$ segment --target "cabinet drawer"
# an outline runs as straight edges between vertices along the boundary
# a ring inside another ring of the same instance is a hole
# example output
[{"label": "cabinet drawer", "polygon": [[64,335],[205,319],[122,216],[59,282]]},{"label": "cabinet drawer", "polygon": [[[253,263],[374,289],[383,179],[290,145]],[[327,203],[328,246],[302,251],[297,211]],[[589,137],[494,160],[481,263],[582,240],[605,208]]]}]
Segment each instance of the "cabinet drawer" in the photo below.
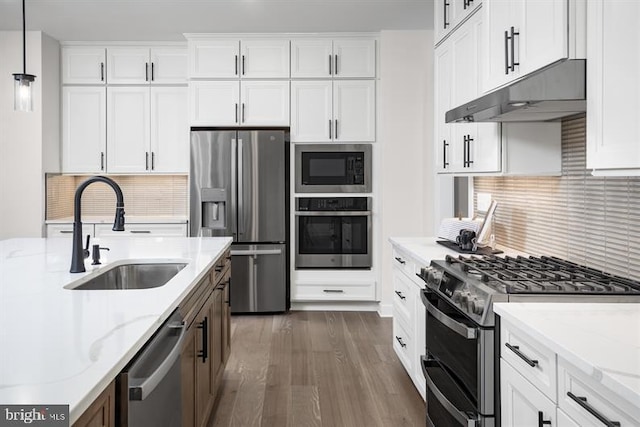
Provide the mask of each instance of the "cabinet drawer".
[{"label": "cabinet drawer", "polygon": [[618,422],[620,426],[637,426],[640,419],[640,407],[633,405],[619,396],[605,388],[598,380],[586,375],[562,359],[558,360],[558,406],[579,426],[597,426],[606,425],[607,421],[613,423]]},{"label": "cabinet drawer", "polygon": [[414,290],[415,286],[399,268],[395,267],[393,269],[393,279],[394,289],[393,302],[394,310],[398,312],[408,320],[414,318],[415,312],[415,300],[414,296],[415,292]]},{"label": "cabinet drawer", "polygon": [[112,224],[95,224],[95,237],[107,236],[112,237],[185,237],[187,234],[187,224],[125,224],[125,231],[121,232],[116,232],[112,230]]},{"label": "cabinet drawer", "polygon": [[413,375],[414,363],[413,357],[414,351],[414,344],[411,332],[408,329],[401,321],[397,321],[394,318],[393,327],[393,347],[400,360],[407,371],[411,375]]},{"label": "cabinet drawer", "polygon": [[415,263],[411,258],[394,248],[393,251],[393,265],[400,269],[403,272],[410,278],[413,278],[415,275]]},{"label": "cabinet drawer", "polygon": [[359,284],[355,285],[351,284],[345,285],[336,284],[318,285],[314,284],[296,285],[294,288],[294,296],[291,298],[297,301],[375,301],[375,282],[368,284]]},{"label": "cabinet drawer", "polygon": [[[73,234],[73,224],[47,224],[46,228],[46,232],[47,238],[60,237],[67,237],[71,238]],[[83,224],[82,228],[83,232],[83,236],[89,235],[93,236],[94,232],[94,228],[93,224]]]},{"label": "cabinet drawer", "polygon": [[501,357],[510,363],[516,370],[554,402],[556,401],[556,354],[539,343],[525,333],[515,328],[507,322],[503,322],[501,326],[501,332],[500,351]]}]

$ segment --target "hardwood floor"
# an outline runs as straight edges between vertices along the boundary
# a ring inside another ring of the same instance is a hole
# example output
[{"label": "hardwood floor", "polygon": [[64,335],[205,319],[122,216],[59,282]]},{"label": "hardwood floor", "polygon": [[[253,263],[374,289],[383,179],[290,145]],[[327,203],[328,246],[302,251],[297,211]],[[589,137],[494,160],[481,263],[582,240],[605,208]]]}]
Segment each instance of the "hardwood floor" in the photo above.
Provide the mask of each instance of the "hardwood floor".
[{"label": "hardwood floor", "polygon": [[380,318],[376,312],[291,312],[285,315],[231,316],[232,348],[216,410],[209,423],[210,427],[290,426],[360,427],[365,426],[425,426],[425,405],[392,349],[392,322],[390,318]]}]

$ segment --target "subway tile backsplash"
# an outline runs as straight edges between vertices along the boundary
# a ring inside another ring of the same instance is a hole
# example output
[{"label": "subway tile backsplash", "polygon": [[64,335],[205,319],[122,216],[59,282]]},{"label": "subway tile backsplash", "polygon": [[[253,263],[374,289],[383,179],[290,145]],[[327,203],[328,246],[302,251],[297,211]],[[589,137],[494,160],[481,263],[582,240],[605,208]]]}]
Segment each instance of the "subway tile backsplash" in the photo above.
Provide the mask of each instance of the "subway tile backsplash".
[{"label": "subway tile backsplash", "polygon": [[[184,175],[161,175],[139,176],[109,176],[119,184],[122,189],[124,197],[126,214],[134,216],[187,216],[188,177]],[[46,219],[50,220],[71,217],[73,213],[73,203],[76,187],[89,177],[83,176],[47,175],[47,204]],[[101,183],[94,183],[84,190],[82,200],[82,216],[113,216],[115,203],[115,195],[113,191],[108,185]]]},{"label": "subway tile backsplash", "polygon": [[562,177],[475,177],[474,182],[474,193],[481,192],[491,193],[493,198],[499,203],[495,216],[495,232],[497,243],[535,255],[553,255],[615,274],[640,279],[640,177],[594,177],[586,169],[586,119],[582,117],[565,120],[562,127]]}]

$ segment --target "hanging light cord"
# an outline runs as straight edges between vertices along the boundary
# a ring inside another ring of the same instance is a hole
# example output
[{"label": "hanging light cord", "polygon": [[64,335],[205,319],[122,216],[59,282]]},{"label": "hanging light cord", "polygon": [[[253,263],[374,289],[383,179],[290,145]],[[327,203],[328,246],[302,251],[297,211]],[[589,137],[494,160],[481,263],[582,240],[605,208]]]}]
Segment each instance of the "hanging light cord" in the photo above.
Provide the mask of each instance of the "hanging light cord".
[{"label": "hanging light cord", "polygon": [[23,73],[26,74],[26,29],[25,8],[25,0],[22,0],[22,12],[23,34]]}]

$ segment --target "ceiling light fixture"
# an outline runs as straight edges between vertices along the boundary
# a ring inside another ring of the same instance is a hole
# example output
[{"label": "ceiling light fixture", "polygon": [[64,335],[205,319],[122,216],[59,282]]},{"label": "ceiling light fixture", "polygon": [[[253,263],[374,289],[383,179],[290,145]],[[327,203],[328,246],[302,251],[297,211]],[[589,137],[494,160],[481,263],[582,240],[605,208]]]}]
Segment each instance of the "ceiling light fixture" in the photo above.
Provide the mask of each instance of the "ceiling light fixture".
[{"label": "ceiling light fixture", "polygon": [[25,11],[25,0],[22,0],[22,12],[23,34],[23,73],[14,73],[14,111],[20,111],[31,112],[33,109],[33,101],[32,92],[33,86],[36,76],[26,73],[26,34]]}]

